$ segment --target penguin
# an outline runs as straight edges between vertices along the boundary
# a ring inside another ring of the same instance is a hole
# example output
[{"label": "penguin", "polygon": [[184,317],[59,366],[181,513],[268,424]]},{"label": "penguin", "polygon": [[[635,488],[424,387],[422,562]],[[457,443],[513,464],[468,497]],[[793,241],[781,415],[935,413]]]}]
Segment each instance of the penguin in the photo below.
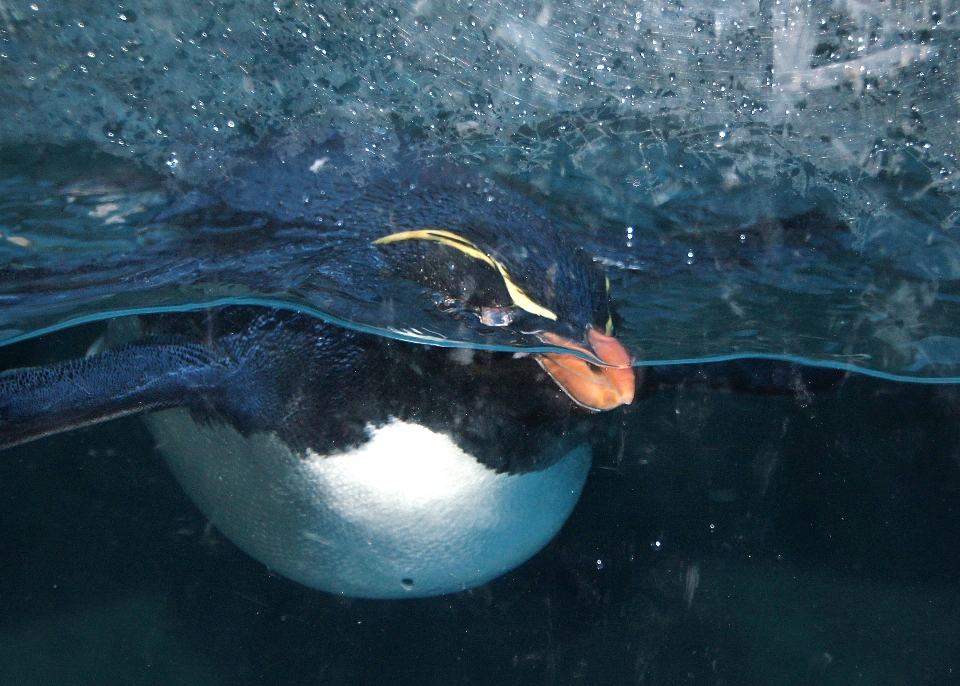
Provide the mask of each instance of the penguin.
[{"label": "penguin", "polygon": [[[616,337],[608,281],[589,256],[566,239],[564,228],[527,200],[455,165],[414,166],[359,186],[320,158],[300,160],[301,176],[256,161],[257,174],[211,193],[220,200],[190,201],[160,219],[186,228],[204,226],[173,254],[161,247],[128,257],[126,278],[116,279],[118,263],[85,265],[79,280],[71,263],[4,269],[4,303],[22,313],[60,307],[88,293],[102,299],[103,290],[83,290],[98,282],[131,294],[191,276],[193,284],[238,283],[265,293],[299,282],[263,259],[271,257],[302,275],[320,258],[319,270],[357,303],[377,311],[375,330],[296,311],[248,304],[112,320],[102,343],[84,357],[0,372],[0,450],[61,432],[135,414],[143,417],[172,473],[206,517],[235,544],[272,570],[307,586],[344,596],[374,598],[425,597],[460,591],[487,582],[524,562],[549,542],[570,515],[588,475],[600,413],[621,408],[665,385],[689,385],[762,393],[795,392],[811,382],[808,371],[764,362],[641,368]],[[412,293],[419,318],[455,332],[460,341],[521,341],[513,353],[403,341]],[[293,201],[313,181],[311,215]],[[331,228],[317,249],[318,225]],[[269,199],[274,199],[270,214],[255,214]]]},{"label": "penguin", "polygon": [[[530,558],[553,538],[575,506],[592,462],[591,439],[598,413],[631,404],[638,388],[632,357],[614,335],[608,284],[587,256],[565,241],[555,225],[540,218],[522,225],[490,224],[487,212],[463,213],[463,205],[430,213],[431,223],[387,222],[369,242],[390,277],[421,288],[424,308],[471,328],[493,331],[513,326],[542,342],[545,351],[510,353],[417,344],[342,326],[297,311],[248,305],[219,307],[190,313],[142,315],[135,320],[136,336],[108,336],[102,348],[85,357],[0,373],[0,450],[62,431],[141,414],[176,479],[208,519],[236,545],[277,573],[310,587],[350,597],[395,598],[432,596],[469,589],[501,575]],[[432,202],[444,194],[427,192],[416,197]],[[465,203],[486,202],[482,195],[471,194]],[[391,208],[376,205],[385,217]]]}]

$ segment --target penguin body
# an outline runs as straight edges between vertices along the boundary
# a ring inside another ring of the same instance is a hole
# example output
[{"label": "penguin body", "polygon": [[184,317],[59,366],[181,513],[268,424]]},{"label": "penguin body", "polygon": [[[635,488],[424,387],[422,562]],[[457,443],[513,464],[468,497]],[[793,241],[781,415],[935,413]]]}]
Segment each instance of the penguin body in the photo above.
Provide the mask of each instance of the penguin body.
[{"label": "penguin body", "polygon": [[[23,316],[56,300],[58,309],[108,284],[115,294],[148,293],[151,288],[240,284],[261,293],[288,292],[322,282],[331,301],[347,302],[386,335],[359,332],[303,314],[248,305],[177,314],[143,315],[141,333],[89,357],[0,373],[0,448],[132,413],[144,415],[161,451],[184,488],[210,520],[241,548],[287,577],[330,592],[369,597],[432,595],[460,590],[491,579],[530,557],[555,535],[576,503],[590,465],[589,428],[596,412],[632,402],[636,384],[631,357],[614,337],[606,282],[587,255],[565,240],[562,229],[531,203],[448,161],[377,175],[364,186],[351,182],[327,145],[317,159],[335,160],[315,168],[306,157],[289,163],[301,176],[268,173],[269,164],[253,163],[247,181],[236,179],[203,202],[186,197],[156,219],[188,229],[174,246],[163,240],[139,254],[123,257],[124,279],[110,260],[86,265],[75,290],[68,263],[16,270],[6,287]],[[496,340],[550,346],[554,352],[515,355],[399,342],[392,338],[426,323],[454,333],[458,341]],[[288,194],[300,198],[312,188],[311,216],[289,213]]]},{"label": "penguin body", "polygon": [[237,368],[204,402],[151,414],[146,421],[175,476],[202,511],[229,539],[271,568],[306,585],[343,595],[379,598],[435,595],[465,589],[497,577],[533,555],[555,535],[578,499],[590,465],[589,414],[570,401],[531,359],[420,346],[352,332],[295,314],[271,311],[238,323],[253,311],[225,311],[204,318],[197,330],[225,329],[216,344]]},{"label": "penguin body", "polygon": [[387,598],[432,596],[463,590],[493,579],[525,561],[552,539],[572,511],[585,481],[591,460],[589,443],[576,444],[547,469],[519,474],[490,470],[444,435],[416,423],[394,420],[381,427],[370,429],[369,440],[362,446],[338,454],[296,453],[273,433],[244,436],[229,424],[199,426],[185,409],[171,409],[149,416],[146,421],[171,469],[190,497],[220,531],[246,552],[284,576],[314,588],[352,597]]},{"label": "penguin body", "polygon": [[[293,312],[234,307],[190,315],[166,315],[141,318],[144,334],[136,341],[81,360],[0,374],[0,431],[6,444],[69,427],[57,423],[69,415],[77,426],[99,420],[106,400],[149,411],[145,418],[161,452],[184,489],[214,525],[241,548],[277,572],[312,587],[349,596],[382,598],[436,595],[465,589],[497,577],[532,556],[555,535],[576,504],[591,462],[589,435],[593,414],[574,403],[533,359],[504,354],[422,346],[351,331]],[[115,404],[109,416],[130,414]],[[88,391],[108,388],[108,398]]]}]

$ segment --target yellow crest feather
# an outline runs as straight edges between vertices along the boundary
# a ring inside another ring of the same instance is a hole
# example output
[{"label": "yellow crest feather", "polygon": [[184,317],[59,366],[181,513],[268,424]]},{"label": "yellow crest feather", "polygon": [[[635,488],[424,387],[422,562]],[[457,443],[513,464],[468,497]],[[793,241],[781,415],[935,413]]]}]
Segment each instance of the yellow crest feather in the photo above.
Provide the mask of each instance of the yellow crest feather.
[{"label": "yellow crest feather", "polygon": [[373,245],[384,245],[406,240],[428,240],[437,242],[460,251],[470,257],[482,261],[497,270],[503,280],[509,295],[516,306],[534,315],[541,316],[554,321],[558,319],[557,315],[548,309],[538,304],[525,294],[521,288],[515,284],[503,264],[485,253],[471,241],[450,231],[428,228],[418,230],[399,232],[374,240]]}]

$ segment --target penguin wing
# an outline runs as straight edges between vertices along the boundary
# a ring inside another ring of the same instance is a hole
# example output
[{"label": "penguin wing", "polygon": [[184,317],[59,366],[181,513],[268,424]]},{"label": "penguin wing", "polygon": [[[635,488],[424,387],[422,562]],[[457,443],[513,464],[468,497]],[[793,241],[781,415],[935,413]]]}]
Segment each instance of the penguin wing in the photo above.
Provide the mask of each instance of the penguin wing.
[{"label": "penguin wing", "polygon": [[234,371],[230,361],[197,344],[147,341],[100,353],[89,357],[43,366],[9,370],[0,374],[0,450],[62,431],[93,425],[110,419],[196,403],[206,394],[219,388]]}]

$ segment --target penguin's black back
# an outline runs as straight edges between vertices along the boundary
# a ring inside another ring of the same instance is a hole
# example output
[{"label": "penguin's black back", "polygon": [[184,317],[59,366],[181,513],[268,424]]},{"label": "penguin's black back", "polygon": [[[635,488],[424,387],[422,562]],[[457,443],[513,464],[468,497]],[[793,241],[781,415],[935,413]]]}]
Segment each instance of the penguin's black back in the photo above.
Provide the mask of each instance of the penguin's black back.
[{"label": "penguin's black back", "polygon": [[589,413],[574,405],[532,359],[515,359],[513,355],[412,344],[350,330],[295,312],[232,307],[191,315],[162,315],[145,319],[145,327],[156,337],[175,331],[180,338],[210,347],[236,370],[222,384],[189,403],[194,416],[200,422],[229,422],[244,433],[273,432],[296,452],[326,455],[346,451],[366,443],[369,431],[393,420],[416,423],[451,437],[460,447],[494,470],[518,473],[547,467],[560,452],[554,448],[569,433],[585,434]]}]

